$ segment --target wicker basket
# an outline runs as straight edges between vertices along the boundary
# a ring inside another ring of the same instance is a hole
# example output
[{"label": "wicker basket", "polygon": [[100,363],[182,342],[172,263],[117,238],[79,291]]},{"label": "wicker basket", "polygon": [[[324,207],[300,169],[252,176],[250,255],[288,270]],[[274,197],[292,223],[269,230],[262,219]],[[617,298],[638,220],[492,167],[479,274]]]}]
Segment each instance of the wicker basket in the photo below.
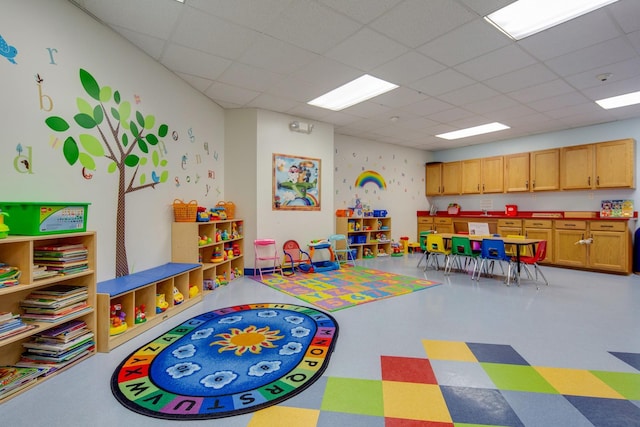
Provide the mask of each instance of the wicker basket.
[{"label": "wicker basket", "polygon": [[216,204],[217,207],[221,207],[225,209],[225,211],[227,219],[234,219],[235,213],[235,205],[233,202],[225,201],[221,201]]},{"label": "wicker basket", "polygon": [[188,203],[186,203],[179,199],[175,199],[173,203],[174,216],[176,222],[196,222],[198,202],[193,200]]}]

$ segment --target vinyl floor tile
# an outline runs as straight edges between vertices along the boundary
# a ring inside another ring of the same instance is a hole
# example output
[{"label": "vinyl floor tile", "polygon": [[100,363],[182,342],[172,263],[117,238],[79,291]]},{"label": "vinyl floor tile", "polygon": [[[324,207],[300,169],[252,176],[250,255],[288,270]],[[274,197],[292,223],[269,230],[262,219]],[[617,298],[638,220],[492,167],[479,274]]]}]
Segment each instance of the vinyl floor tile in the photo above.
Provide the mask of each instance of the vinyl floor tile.
[{"label": "vinyl floor tile", "polygon": [[520,427],[525,426],[505,399],[499,390],[443,386],[441,389],[452,419],[455,424],[462,423],[511,427]]},{"label": "vinyl floor tile", "polygon": [[558,393],[544,378],[540,373],[530,366],[490,363],[480,363],[499,390],[508,390],[558,394]]},{"label": "vinyl floor tile", "polygon": [[640,372],[640,353],[612,352],[608,352],[633,367]]},{"label": "vinyl floor tile", "polygon": [[499,363],[503,364],[526,365],[530,364],[509,345],[490,344],[478,343],[467,343],[469,348],[479,362]]},{"label": "vinyl floor tile", "polygon": [[430,361],[426,359],[403,357],[381,356],[381,371],[383,380],[408,382],[430,384],[438,384],[433,371]]},{"label": "vinyl floor tile", "polygon": [[640,408],[629,401],[625,400],[597,398],[578,396],[566,396],[567,400],[571,402],[595,427],[640,427]]},{"label": "vinyl floor tile", "polygon": [[429,359],[435,359],[454,360],[472,362],[477,362],[477,359],[469,348],[466,343],[463,342],[447,341],[423,339],[423,344],[427,355]]},{"label": "vinyl floor tile", "polygon": [[436,385],[399,382],[389,381],[383,381],[384,413],[386,417],[431,421],[446,422],[450,422],[451,418],[445,402],[442,395],[441,388]]},{"label": "vinyl floor tile", "polygon": [[618,392],[627,399],[640,401],[640,374],[599,371],[591,371],[591,373]]},{"label": "vinyl floor tile", "polygon": [[383,402],[382,385],[381,381],[330,377],[327,382],[326,389],[321,408],[322,410],[375,416],[383,416]]},{"label": "vinyl floor tile", "polygon": [[280,406],[273,406],[257,412],[256,412],[251,419],[247,427],[280,427],[285,426],[308,427],[316,427],[319,414],[318,410],[295,408]]},{"label": "vinyl floor tile", "polygon": [[586,370],[546,367],[534,367],[560,394],[569,395],[595,397],[618,399],[624,399],[624,397],[592,373]]},{"label": "vinyl floor tile", "polygon": [[537,393],[503,390],[501,393],[509,404],[518,415],[521,421],[528,427],[553,427],[557,426],[566,427],[593,427],[586,417],[562,395],[558,394]]}]

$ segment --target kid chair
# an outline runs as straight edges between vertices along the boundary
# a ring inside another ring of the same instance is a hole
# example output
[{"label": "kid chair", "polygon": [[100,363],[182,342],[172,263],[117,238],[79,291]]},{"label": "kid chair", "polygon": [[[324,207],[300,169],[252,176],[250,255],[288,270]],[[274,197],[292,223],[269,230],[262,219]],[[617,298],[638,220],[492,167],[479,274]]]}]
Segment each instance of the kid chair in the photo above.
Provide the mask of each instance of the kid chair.
[{"label": "kid chair", "polygon": [[[290,276],[295,274],[295,270],[299,265],[304,263],[309,264],[311,263],[311,258],[308,253],[301,249],[297,241],[293,240],[289,240],[284,243],[283,249],[285,264],[286,269],[290,268],[290,272],[284,272],[284,275]],[[289,266],[291,267],[287,267],[286,262],[288,261]]]},{"label": "kid chair", "polygon": [[282,276],[283,272],[281,262],[277,249],[275,239],[256,239],[254,242],[254,277],[256,271],[259,271],[261,279],[263,279],[263,269],[267,269],[274,273],[278,270]]},{"label": "kid chair", "polygon": [[351,251],[347,237],[343,234],[335,234],[328,237],[328,239],[331,244],[333,252],[334,253],[339,266],[343,263],[351,263],[351,265],[355,266],[355,262],[354,257]]}]

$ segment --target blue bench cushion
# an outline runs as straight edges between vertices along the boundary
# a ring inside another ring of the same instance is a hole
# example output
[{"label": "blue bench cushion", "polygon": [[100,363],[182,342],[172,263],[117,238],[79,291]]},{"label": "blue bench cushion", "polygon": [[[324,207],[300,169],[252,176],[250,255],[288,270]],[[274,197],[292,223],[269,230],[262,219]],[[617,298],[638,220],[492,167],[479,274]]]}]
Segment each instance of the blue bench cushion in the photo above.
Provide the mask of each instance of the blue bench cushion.
[{"label": "blue bench cushion", "polygon": [[100,282],[97,285],[97,293],[108,294],[112,297],[120,295],[150,284],[155,283],[191,270],[199,268],[201,264],[179,263],[168,263],[157,267],[120,277]]}]

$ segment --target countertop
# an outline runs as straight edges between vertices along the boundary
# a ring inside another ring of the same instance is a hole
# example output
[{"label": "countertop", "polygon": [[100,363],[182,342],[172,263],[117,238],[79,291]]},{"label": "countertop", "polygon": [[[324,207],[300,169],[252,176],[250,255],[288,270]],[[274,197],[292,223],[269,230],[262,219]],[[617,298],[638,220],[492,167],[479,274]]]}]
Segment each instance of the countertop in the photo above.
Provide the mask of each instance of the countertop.
[{"label": "countertop", "polygon": [[[543,220],[573,219],[578,220],[606,220],[621,221],[636,220],[638,215],[637,211],[634,211],[633,217],[601,217],[598,211],[591,212],[577,211],[518,211],[517,215],[513,216],[508,216],[502,211],[489,211],[486,216],[480,211],[461,211],[457,214],[450,214],[446,211],[438,211],[434,217],[449,217],[453,218],[460,217],[464,218],[503,219],[529,219],[533,218]],[[417,217],[431,216],[429,211],[417,211]]]}]

